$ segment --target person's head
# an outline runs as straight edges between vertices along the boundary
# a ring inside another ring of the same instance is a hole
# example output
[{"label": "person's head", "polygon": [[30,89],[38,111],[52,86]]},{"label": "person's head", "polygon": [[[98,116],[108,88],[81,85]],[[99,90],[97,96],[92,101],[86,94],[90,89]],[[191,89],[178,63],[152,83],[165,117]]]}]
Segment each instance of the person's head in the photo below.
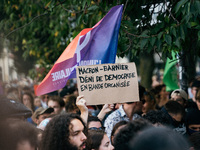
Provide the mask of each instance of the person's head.
[{"label": "person's head", "polygon": [[67,113],[69,114],[58,115],[51,119],[49,123],[47,125],[43,133],[42,137],[41,146],[41,150],[53,150],[57,149],[68,150],[68,149],[73,150],[80,150],[85,149],[85,143],[86,139],[87,139],[85,134],[86,130],[86,127],[79,115],[72,113]]},{"label": "person's head", "polygon": [[157,75],[153,75],[152,78],[152,84],[151,85],[153,89],[154,87],[159,85],[159,83],[160,85],[159,80]]},{"label": "person's head", "polygon": [[49,99],[49,95],[47,94],[41,96],[41,100],[46,103],[47,103],[48,99]]},{"label": "person's head", "polygon": [[119,109],[122,104],[123,103],[117,103],[115,104],[114,105],[114,110],[115,110]]},{"label": "person's head", "polygon": [[94,116],[88,116],[88,122],[87,123],[88,129],[102,129],[103,127],[102,122],[98,117]]},{"label": "person's head", "polygon": [[129,111],[130,109],[132,112],[132,114],[130,115],[136,114],[134,113],[141,114],[142,114],[142,108],[143,104],[142,101],[138,101],[136,102],[132,102],[124,103],[123,106],[125,112]]},{"label": "person's head", "polygon": [[76,97],[80,96],[78,94],[78,89],[76,83],[75,84],[71,82],[73,80],[69,81],[71,80],[67,80],[67,82],[65,86],[66,87],[63,87],[61,91],[60,90],[59,94],[61,97],[65,97],[67,95],[71,95],[72,94],[76,96]]},{"label": "person's head", "polygon": [[[42,131],[44,131],[44,129],[45,129],[47,125],[53,117],[53,115],[51,115],[51,116],[47,118],[40,122],[40,124],[36,127]],[[54,113],[54,115],[55,115],[55,114]]]},{"label": "person's head", "polygon": [[154,126],[170,126],[171,124],[169,116],[162,111],[161,110],[155,111],[157,110],[151,110],[153,111],[149,111],[144,117],[143,115],[144,119],[145,119],[152,123]]},{"label": "person's head", "polygon": [[75,88],[73,92],[74,95],[79,96],[78,89],[79,88]]},{"label": "person's head", "polygon": [[22,94],[22,102],[23,104],[34,112],[34,101],[33,97],[31,93],[26,92]]},{"label": "person's head", "polygon": [[41,98],[39,97],[35,97],[34,100],[34,106],[38,107],[42,107],[41,100]]},{"label": "person's head", "polygon": [[29,92],[27,93],[31,93],[31,88],[27,86],[24,86],[22,89],[22,93]]},{"label": "person's head", "polygon": [[64,106],[64,102],[62,98],[58,96],[54,95],[50,97],[49,98],[47,102],[48,107],[50,107],[54,109],[54,113],[56,114],[60,114],[60,113],[62,110]]},{"label": "person's head", "polygon": [[166,97],[168,94],[166,90],[166,85],[162,84],[161,86],[161,90],[160,93],[161,97],[164,96],[162,97]]},{"label": "person's head", "polygon": [[87,149],[90,150],[113,150],[114,148],[111,144],[109,139],[107,135],[104,130],[99,130],[99,129],[97,130],[89,130],[88,133],[88,137],[86,142],[87,144]]},{"label": "person's head", "polygon": [[78,98],[74,95],[65,95],[67,96],[63,96],[65,97],[63,98],[65,102],[65,111],[71,113],[79,113],[79,110],[76,104],[76,98]]},{"label": "person's head", "polygon": [[[41,121],[39,125],[37,125],[37,128],[41,130],[41,131],[45,131],[43,130],[45,129],[47,125],[53,117],[57,116],[57,114],[50,114],[48,117]],[[52,109],[52,108],[51,107],[51,109]]]},{"label": "person's head", "polygon": [[179,103],[183,106],[185,106],[186,100],[187,102],[188,97],[187,93],[183,90],[181,89],[178,89],[174,90],[171,94],[171,100],[177,101]]},{"label": "person's head", "polygon": [[150,126],[152,126],[148,121],[142,118],[141,118],[139,119],[138,119],[131,121],[124,127],[118,132],[114,138],[114,140],[113,144],[115,148],[115,150],[123,150],[128,149],[129,145],[129,142],[136,134],[137,133],[142,130]]},{"label": "person's head", "polygon": [[200,132],[195,132],[197,133],[193,133],[189,138],[189,139],[191,146],[190,150],[200,150]]},{"label": "person's head", "polygon": [[200,111],[196,109],[192,109],[194,110],[189,110],[191,111],[187,112],[185,120],[186,128],[189,135],[191,135],[191,134],[196,132],[200,132]]},{"label": "person's head", "polygon": [[197,92],[195,97],[197,106],[200,111],[200,90],[197,91],[199,92]]},{"label": "person's head", "polygon": [[16,101],[20,101],[20,98],[18,89],[14,87],[11,87],[7,89],[6,94],[8,99],[11,99]]},{"label": "person's head", "polygon": [[34,122],[38,125],[45,119],[48,118],[51,113],[55,111],[54,110],[53,108],[46,108],[46,109],[42,107],[39,108],[33,113],[32,118]]},{"label": "person's head", "polygon": [[139,98],[141,102],[144,98],[144,94],[146,91],[146,90],[143,86],[139,84]]},{"label": "person's head", "polygon": [[195,98],[195,96],[197,92],[200,87],[200,81],[198,80],[194,80],[191,86],[191,92],[194,98]]},{"label": "person's head", "polygon": [[36,128],[31,124],[27,122],[20,120],[14,120],[10,119],[12,120],[6,120],[5,122],[1,122],[0,125],[0,149],[3,150],[25,150],[23,149],[30,150],[35,150],[38,146],[38,137],[37,139],[38,132]]},{"label": "person's head", "polygon": [[152,128],[148,128],[142,131],[134,138],[130,140],[130,146],[129,150],[187,150],[189,149],[189,145],[185,138],[184,137],[170,129],[161,127]]},{"label": "person's head", "polygon": [[162,99],[167,97],[168,95],[168,93],[166,91],[166,85],[162,84],[161,85],[155,86],[154,91],[157,98]]},{"label": "person's head", "polygon": [[170,101],[166,103],[165,106],[164,106],[167,112],[172,118],[175,122],[181,122],[184,115],[184,107],[179,103],[175,101]]},{"label": "person's head", "polygon": [[134,113],[142,114],[142,110],[144,99],[144,94],[146,91],[144,87],[140,85],[139,85],[138,89],[139,87],[139,101],[135,102],[129,102],[122,104],[124,105],[125,113],[127,108],[129,111],[131,109],[133,114]]},{"label": "person's head", "polygon": [[156,101],[152,93],[148,92],[145,92],[144,94],[144,98],[142,110],[143,114],[145,114],[151,110],[155,110]]},{"label": "person's head", "polygon": [[6,96],[0,96],[0,104],[1,102],[0,109],[0,119],[1,121],[9,118],[15,118],[24,120],[25,119],[29,117],[31,117],[32,113],[32,111],[23,104],[21,102],[6,98]]},{"label": "person's head", "polygon": [[121,121],[114,125],[114,126],[111,133],[111,142],[113,145],[114,141],[114,138],[119,131],[124,127],[126,126],[128,122],[124,120],[122,121]]}]

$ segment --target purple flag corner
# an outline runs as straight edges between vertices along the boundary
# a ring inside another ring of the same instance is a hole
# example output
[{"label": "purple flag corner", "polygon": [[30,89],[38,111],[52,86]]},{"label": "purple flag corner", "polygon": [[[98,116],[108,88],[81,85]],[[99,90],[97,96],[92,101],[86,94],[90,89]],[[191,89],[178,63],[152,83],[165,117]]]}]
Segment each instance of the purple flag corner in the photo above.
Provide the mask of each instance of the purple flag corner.
[{"label": "purple flag corner", "polygon": [[115,63],[116,54],[117,50],[118,38],[119,31],[121,20],[123,5],[117,5],[119,6],[112,7],[108,13],[92,28],[87,28],[81,31],[72,41],[67,47],[58,59],[52,68],[43,80],[36,89],[35,92],[37,96],[52,92],[64,87],[68,79],[76,77],[76,67],[79,66],[92,65],[108,63]]}]

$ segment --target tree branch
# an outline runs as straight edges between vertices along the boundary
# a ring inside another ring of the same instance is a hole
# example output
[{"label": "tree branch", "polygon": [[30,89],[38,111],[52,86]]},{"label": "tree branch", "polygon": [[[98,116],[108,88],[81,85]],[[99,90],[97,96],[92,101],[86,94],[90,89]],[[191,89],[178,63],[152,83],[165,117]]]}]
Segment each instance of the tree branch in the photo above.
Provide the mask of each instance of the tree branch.
[{"label": "tree branch", "polygon": [[[66,11],[69,12],[71,12],[67,9],[60,3],[62,8]],[[60,2],[60,1],[59,0],[59,2]]]},{"label": "tree branch", "polygon": [[173,20],[177,22],[177,25],[180,25],[179,21],[175,18],[169,9],[167,5],[167,1],[165,0],[165,4],[168,11],[173,19]]},{"label": "tree branch", "polygon": [[40,15],[36,16],[28,23],[18,28],[17,28],[14,30],[10,32],[6,35],[5,34],[5,38],[6,38],[14,32],[21,29],[30,24],[35,20],[40,17],[48,14],[47,12],[45,13],[44,13]]},{"label": "tree branch", "polygon": [[106,11],[101,7],[97,1],[94,1],[96,5],[100,8],[103,13],[106,13]]},{"label": "tree branch", "polygon": [[161,61],[162,59],[162,58],[159,53],[160,52],[156,51],[156,47],[154,45],[154,53],[155,51],[158,55],[160,59]]},{"label": "tree branch", "polygon": [[130,37],[128,35],[129,40],[129,44],[128,48],[124,51],[120,53],[117,53],[117,55],[120,55],[127,52],[128,50],[129,52],[129,48],[130,49],[132,45],[132,41]]},{"label": "tree branch", "polygon": [[126,5],[125,3],[124,9],[122,14],[122,18],[123,20],[124,12],[125,12],[128,1],[129,0],[126,0]]},{"label": "tree branch", "polygon": [[[48,9],[44,8],[47,12],[44,13],[40,15],[34,17],[31,21],[24,25],[18,28],[17,28],[14,30],[10,32],[6,35],[3,37],[1,38],[6,38],[10,35],[16,31],[21,29],[32,23],[32,22],[42,16],[44,16],[48,14],[48,12],[50,12]],[[61,4],[62,4],[67,0],[62,1],[64,2],[60,2],[53,7],[54,8]]]},{"label": "tree branch", "polygon": [[140,38],[149,38],[158,36],[158,34],[153,35],[149,36],[142,36],[133,34],[128,32],[128,31],[125,30],[123,31],[129,35]]},{"label": "tree branch", "polygon": [[[70,13],[70,10],[66,9],[63,5],[63,2],[60,2],[60,0],[59,1],[59,2],[61,6],[64,10]],[[84,7],[84,10],[77,11],[73,10],[75,14],[76,13],[80,13],[84,11],[85,9]],[[86,7],[86,6],[85,5],[85,7]]]}]

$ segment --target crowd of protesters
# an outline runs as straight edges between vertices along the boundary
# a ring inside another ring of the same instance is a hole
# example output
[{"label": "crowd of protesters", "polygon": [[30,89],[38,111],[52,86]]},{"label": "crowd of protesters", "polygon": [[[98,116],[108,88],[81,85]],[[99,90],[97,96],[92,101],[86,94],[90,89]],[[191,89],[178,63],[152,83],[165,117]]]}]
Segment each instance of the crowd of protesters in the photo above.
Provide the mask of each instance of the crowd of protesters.
[{"label": "crowd of protesters", "polygon": [[16,81],[8,86],[1,86],[0,109],[0,149],[3,150],[88,150],[175,150],[200,150],[200,81],[197,77],[190,85],[190,90],[186,91],[179,89],[167,92],[166,87],[162,82],[157,82],[152,84],[152,89],[148,90],[139,84],[139,95],[140,101],[123,103],[98,105],[94,106],[87,106],[87,99],[84,98],[84,95],[78,95],[78,90],[75,80],[69,80],[64,88],[57,91],[40,96],[34,94],[33,86],[30,82],[24,86],[19,85]]}]

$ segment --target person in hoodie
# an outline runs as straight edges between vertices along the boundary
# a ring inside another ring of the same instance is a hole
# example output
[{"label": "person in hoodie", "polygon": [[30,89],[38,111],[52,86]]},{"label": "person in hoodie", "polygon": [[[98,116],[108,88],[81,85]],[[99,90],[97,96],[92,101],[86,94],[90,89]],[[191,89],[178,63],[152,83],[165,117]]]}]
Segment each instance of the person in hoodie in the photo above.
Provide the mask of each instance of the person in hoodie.
[{"label": "person in hoodie", "polygon": [[187,132],[189,136],[193,134],[193,133],[200,132],[200,111],[196,109],[192,109],[194,110],[189,111],[186,115],[185,121]]},{"label": "person in hoodie", "polygon": [[171,121],[171,126],[173,130],[178,132],[184,135],[186,134],[186,128],[184,122],[184,118],[185,112],[184,108],[181,104],[176,101],[170,100],[170,101],[165,104],[165,105],[161,110],[168,115]]}]

